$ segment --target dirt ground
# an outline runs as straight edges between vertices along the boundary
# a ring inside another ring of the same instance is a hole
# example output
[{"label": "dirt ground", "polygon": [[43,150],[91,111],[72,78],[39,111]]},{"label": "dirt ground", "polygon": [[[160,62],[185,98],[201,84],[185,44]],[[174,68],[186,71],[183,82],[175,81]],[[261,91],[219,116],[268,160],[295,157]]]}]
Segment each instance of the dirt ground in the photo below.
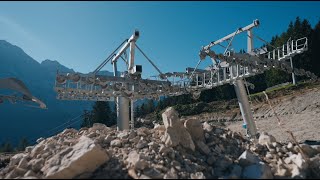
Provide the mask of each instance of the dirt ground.
[{"label": "dirt ground", "polygon": [[[271,99],[271,104],[279,118],[282,125],[280,127],[278,124],[278,120],[270,107],[267,103],[254,104],[255,110],[254,116],[256,119],[256,125],[259,132],[267,132],[275,137],[279,141],[285,142],[286,141],[292,141],[289,135],[286,131],[291,131],[295,137],[299,142],[307,140],[320,140],[320,91],[319,87],[316,88],[299,90],[290,95],[280,97]],[[242,123],[241,120],[236,122],[225,122],[227,128],[245,135],[245,131],[242,127]]]}]

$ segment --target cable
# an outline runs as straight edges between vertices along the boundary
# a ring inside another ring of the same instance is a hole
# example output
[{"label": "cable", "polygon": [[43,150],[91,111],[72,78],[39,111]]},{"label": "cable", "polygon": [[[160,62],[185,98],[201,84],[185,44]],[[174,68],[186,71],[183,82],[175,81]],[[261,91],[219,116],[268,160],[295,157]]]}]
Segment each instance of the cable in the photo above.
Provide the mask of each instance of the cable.
[{"label": "cable", "polygon": [[95,69],[93,73],[95,74],[103,68],[101,67],[104,67],[111,59],[111,57],[115,55],[114,53],[126,42],[129,40],[127,39],[121,43],[116,49],[117,50],[115,50],[108,56],[106,60],[105,60]]},{"label": "cable", "polygon": [[[66,124],[69,125],[71,124],[67,124],[74,120],[84,115],[90,113],[88,112],[84,114],[81,114],[81,115],[74,117],[76,118],[73,118],[70,120],[66,122],[51,129],[46,131],[47,132],[42,134],[48,134],[46,135],[54,134],[51,132],[50,134],[49,132],[54,130],[55,129],[59,128],[60,126],[64,127],[62,126]],[[38,136],[37,138],[31,138],[31,141],[36,141],[34,140],[38,139]],[[75,122],[76,122],[80,121],[78,120],[76,121]],[[73,125],[74,123],[74,122],[72,123]],[[53,131],[56,132],[58,131]],[[80,120],[82,120],[81,118]]]},{"label": "cable", "polygon": [[136,45],[137,49],[141,52],[144,57],[150,62],[155,69],[159,72],[160,76],[163,76],[163,74],[151,60],[151,59],[148,58],[145,53],[141,50],[137,44]]}]

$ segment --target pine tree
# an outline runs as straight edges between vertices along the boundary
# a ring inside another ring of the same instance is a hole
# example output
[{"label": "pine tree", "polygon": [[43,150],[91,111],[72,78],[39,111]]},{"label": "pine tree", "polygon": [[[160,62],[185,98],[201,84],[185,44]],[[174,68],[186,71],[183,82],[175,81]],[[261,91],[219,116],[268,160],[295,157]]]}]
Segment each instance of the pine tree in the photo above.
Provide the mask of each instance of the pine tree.
[{"label": "pine tree", "polygon": [[24,151],[25,149],[29,144],[28,139],[27,141],[27,137],[26,139],[25,137],[21,139],[17,147],[17,151]]},{"label": "pine tree", "polygon": [[111,109],[109,103],[104,101],[97,101],[93,106],[93,108],[91,112],[84,111],[82,127],[90,127],[95,123],[101,123],[106,125],[110,127],[111,126],[115,125],[117,121],[116,122],[116,117],[115,112],[111,111]]},{"label": "pine tree", "polygon": [[91,116],[91,112],[87,111],[89,110],[84,110],[82,117],[83,117],[83,121],[81,125],[81,127],[90,127],[94,124],[92,124]]},{"label": "pine tree", "polygon": [[7,143],[2,143],[0,147],[0,152],[13,152],[14,149],[13,148],[10,142],[5,142]]}]

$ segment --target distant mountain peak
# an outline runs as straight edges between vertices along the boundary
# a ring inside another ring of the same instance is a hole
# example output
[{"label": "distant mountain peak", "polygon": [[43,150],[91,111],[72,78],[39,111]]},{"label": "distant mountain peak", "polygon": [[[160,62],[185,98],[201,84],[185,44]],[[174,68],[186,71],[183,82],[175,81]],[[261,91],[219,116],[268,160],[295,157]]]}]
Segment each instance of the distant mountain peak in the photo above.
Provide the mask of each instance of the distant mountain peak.
[{"label": "distant mountain peak", "polygon": [[74,72],[74,70],[72,69],[70,69],[65,66],[61,64],[56,60],[45,59],[45,60],[41,62],[41,66],[48,68],[48,69],[56,71],[57,70],[64,72]]}]

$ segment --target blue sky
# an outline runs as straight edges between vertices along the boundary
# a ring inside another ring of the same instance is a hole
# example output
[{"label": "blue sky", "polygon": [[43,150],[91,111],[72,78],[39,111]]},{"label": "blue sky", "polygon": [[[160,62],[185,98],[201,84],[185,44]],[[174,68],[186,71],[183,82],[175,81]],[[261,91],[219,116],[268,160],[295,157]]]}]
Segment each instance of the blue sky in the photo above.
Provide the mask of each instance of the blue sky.
[{"label": "blue sky", "polygon": [[[62,2],[37,2],[0,2],[0,38],[20,47],[33,58],[40,62],[46,59],[57,60],[62,64],[77,71],[85,73],[92,71],[125,39],[130,37],[136,28],[141,32],[137,43],[163,72],[176,71],[183,71],[187,67],[194,67],[199,60],[198,53],[201,47],[234,31],[238,28],[248,25],[255,19],[259,19],[261,24],[258,28],[254,29],[254,33],[269,41],[272,36],[285,31],[290,21],[295,20],[296,16],[308,19],[313,27],[320,19],[320,2],[254,2],[250,1],[236,2],[134,2]],[[137,52],[136,64],[142,64],[144,77],[157,73],[147,61]],[[236,51],[246,47],[246,38],[244,34],[235,38],[233,46]],[[210,64],[210,60],[208,59],[199,66],[203,67]],[[103,69],[111,71],[113,67],[109,64]],[[262,43],[255,39],[255,46],[259,47]],[[220,53],[222,48],[217,47],[212,49]],[[124,70],[124,65],[121,61],[119,70]]]}]

